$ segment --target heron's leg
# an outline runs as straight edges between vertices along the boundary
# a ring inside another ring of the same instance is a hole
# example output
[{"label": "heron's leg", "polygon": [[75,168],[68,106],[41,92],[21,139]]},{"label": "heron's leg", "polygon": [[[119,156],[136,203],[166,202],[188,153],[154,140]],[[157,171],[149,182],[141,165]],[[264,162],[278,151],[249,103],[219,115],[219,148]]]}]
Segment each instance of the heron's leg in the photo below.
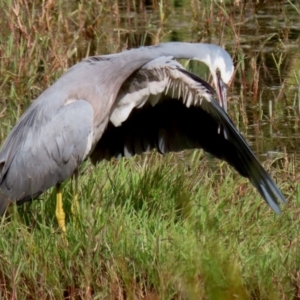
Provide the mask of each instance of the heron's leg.
[{"label": "heron's leg", "polygon": [[65,221],[65,213],[63,209],[62,196],[62,191],[61,184],[57,183],[56,188],[56,210],[55,212],[59,227],[63,232],[66,232]]},{"label": "heron's leg", "polygon": [[78,193],[78,170],[79,169],[75,170],[74,175],[73,173],[74,187],[73,202],[71,207],[71,211],[73,216],[73,219],[76,220],[76,218],[78,215],[79,210]]}]

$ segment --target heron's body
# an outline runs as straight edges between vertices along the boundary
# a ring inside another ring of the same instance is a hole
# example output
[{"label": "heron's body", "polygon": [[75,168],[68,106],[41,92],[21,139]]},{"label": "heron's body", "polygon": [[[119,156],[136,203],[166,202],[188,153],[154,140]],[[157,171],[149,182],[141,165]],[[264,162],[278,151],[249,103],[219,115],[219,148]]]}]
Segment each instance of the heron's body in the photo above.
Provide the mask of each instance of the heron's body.
[{"label": "heron's body", "polygon": [[[225,160],[232,165],[244,176],[248,177],[264,198],[275,211],[279,212],[277,199],[284,201],[282,194],[260,164],[223,109],[212,99],[213,91],[209,85],[195,75],[188,72],[172,58],[198,59],[208,64],[212,70],[212,66],[220,68],[225,82],[229,81],[233,72],[232,62],[228,54],[221,47],[205,44],[169,43],[157,46],[135,49],[116,54],[89,58],[73,66],[60,78],[37,98],[22,116],[6,140],[0,153],[0,213],[4,212],[10,202],[22,203],[35,198],[51,187],[62,182],[71,176],[85,158],[91,154],[94,162],[114,156],[129,156],[156,148],[163,153],[191,148],[203,148],[217,157]],[[200,126],[205,126],[205,134]],[[199,57],[201,51],[205,53]]]}]

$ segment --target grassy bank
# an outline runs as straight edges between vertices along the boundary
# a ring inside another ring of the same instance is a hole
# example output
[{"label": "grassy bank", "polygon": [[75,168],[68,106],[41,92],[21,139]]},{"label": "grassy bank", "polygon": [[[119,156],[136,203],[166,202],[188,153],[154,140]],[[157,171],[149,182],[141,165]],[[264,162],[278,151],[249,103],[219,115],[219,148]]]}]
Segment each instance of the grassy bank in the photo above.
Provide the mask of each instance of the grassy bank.
[{"label": "grassy bank", "polygon": [[[299,240],[299,200],[290,202],[283,215],[277,216],[265,205],[249,183],[226,166],[208,160],[198,151],[184,156],[172,155],[165,157],[154,154],[135,159],[101,163],[95,170],[88,165],[83,166],[80,187],[80,216],[74,221],[69,206],[72,200],[72,183],[66,183],[64,188],[68,218],[66,241],[59,233],[54,215],[54,196],[49,192],[43,196],[43,200],[24,205],[8,219],[2,221],[0,244],[0,291],[1,299],[80,299],[266,299],[297,299],[299,282]],[[295,193],[289,184],[282,181],[280,185],[286,195]],[[277,177],[293,177],[285,169],[277,172]]]}]

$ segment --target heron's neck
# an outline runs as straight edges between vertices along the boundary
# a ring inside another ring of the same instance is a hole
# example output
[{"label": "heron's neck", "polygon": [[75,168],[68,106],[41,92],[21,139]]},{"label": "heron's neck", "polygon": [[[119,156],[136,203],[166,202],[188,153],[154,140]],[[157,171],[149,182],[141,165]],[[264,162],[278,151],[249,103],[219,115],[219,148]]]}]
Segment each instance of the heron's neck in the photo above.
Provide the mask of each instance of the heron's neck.
[{"label": "heron's neck", "polygon": [[207,44],[203,43],[193,43],[173,42],[165,43],[152,47],[157,49],[161,55],[171,55],[177,59],[189,59],[198,60],[204,63],[211,69],[212,67],[212,56],[220,47],[216,45]]}]

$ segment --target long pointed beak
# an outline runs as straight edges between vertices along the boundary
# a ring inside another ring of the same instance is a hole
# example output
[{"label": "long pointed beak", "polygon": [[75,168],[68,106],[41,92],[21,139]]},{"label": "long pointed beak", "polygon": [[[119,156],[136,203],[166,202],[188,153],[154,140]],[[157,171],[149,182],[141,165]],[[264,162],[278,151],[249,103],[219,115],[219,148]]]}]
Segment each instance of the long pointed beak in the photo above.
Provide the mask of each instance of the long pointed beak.
[{"label": "long pointed beak", "polygon": [[220,106],[224,109],[225,112],[227,112],[227,87],[226,85],[221,78],[220,74],[218,73],[215,78],[215,86],[217,93],[218,98]]}]

